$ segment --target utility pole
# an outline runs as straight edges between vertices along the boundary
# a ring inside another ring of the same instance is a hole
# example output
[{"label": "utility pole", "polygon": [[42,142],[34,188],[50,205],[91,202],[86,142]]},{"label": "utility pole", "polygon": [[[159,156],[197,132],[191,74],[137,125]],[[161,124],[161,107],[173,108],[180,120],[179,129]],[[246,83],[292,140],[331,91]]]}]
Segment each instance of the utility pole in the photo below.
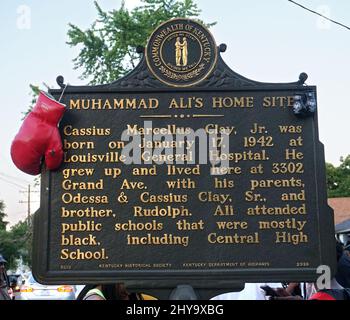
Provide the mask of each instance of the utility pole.
[{"label": "utility pole", "polygon": [[33,193],[37,193],[40,191],[35,191],[31,190],[31,186],[32,185],[28,184],[28,188],[27,191],[20,191],[20,193],[27,193],[27,201],[19,201],[19,203],[27,203],[27,223],[29,227],[31,223],[30,215],[31,217],[31,202],[34,202],[31,199],[31,194]]}]

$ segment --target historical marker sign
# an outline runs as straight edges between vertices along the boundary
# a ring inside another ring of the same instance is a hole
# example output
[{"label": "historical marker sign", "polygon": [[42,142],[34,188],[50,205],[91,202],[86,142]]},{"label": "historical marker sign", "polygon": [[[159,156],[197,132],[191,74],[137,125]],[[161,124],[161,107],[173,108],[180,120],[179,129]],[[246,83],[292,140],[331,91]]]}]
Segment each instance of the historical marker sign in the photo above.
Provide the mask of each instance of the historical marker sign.
[{"label": "historical marker sign", "polygon": [[[108,85],[76,87],[67,86],[63,99],[68,109],[59,126],[65,150],[64,162],[57,172],[42,172],[42,206],[35,218],[34,274],[41,282],[50,283],[124,282],[145,288],[163,286],[167,283],[201,283],[205,286],[225,287],[236,281],[253,282],[303,280],[315,280],[317,266],[324,265],[334,266],[334,229],[332,212],[327,205],[323,148],[318,139],[315,87],[303,85],[305,77],[294,83],[282,84],[266,84],[247,79],[230,70],[221,59],[212,37],[204,27],[190,20],[176,19],[161,25],[150,38],[145,55],[138,67],[126,77]],[[63,80],[59,78],[61,89],[50,92],[58,98],[64,88]]]}]

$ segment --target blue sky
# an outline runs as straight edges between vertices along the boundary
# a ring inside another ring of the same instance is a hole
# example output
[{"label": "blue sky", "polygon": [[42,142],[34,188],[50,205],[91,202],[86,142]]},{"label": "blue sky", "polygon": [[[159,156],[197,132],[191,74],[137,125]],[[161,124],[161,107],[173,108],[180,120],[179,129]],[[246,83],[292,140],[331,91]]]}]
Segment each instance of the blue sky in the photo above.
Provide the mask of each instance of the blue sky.
[{"label": "blue sky", "polygon": [[[333,24],[326,23],[316,16],[294,5],[286,0],[216,0],[197,0],[197,4],[202,10],[201,18],[207,22],[218,22],[211,30],[218,44],[225,43],[229,46],[223,56],[227,64],[235,71],[249,78],[264,82],[289,82],[297,80],[300,72],[306,72],[309,76],[307,83],[318,87],[319,125],[320,140],[324,143],[327,161],[339,165],[339,158],[350,153],[349,130],[350,110],[348,94],[350,87],[350,31]],[[40,84],[44,82],[55,88],[55,78],[61,73],[70,84],[84,84],[88,81],[78,80],[82,70],[73,70],[72,60],[78,53],[77,48],[71,48],[66,44],[69,21],[85,30],[96,18],[96,12],[92,0],[51,0],[47,1],[31,0],[2,0],[0,15],[0,35],[1,39],[0,62],[1,75],[0,80],[1,115],[0,138],[0,174],[5,174],[17,179],[7,178],[13,182],[25,186],[33,181],[32,177],[22,173],[12,164],[9,151],[11,143],[21,124],[22,112],[26,110],[30,100],[29,91],[29,83]],[[19,192],[21,188],[0,179],[0,198],[6,202],[8,218],[12,224],[26,217],[26,205],[17,203],[21,200],[26,200],[25,195]],[[332,18],[350,26],[350,0],[297,0],[302,4],[326,14]],[[99,5],[108,10],[120,7],[121,0],[99,0]],[[29,9],[29,24],[23,23],[23,9]],[[126,0],[127,7],[131,8],[140,1]],[[32,204],[33,212],[40,203],[36,202]],[[33,199],[37,200],[38,196],[34,194]]]}]

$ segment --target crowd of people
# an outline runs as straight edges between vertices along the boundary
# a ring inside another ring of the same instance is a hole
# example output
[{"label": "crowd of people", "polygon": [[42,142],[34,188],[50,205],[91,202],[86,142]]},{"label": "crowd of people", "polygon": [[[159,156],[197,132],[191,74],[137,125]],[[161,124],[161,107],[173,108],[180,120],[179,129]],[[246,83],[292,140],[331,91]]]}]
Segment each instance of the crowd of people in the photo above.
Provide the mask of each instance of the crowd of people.
[{"label": "crowd of people", "polygon": [[[212,298],[211,300],[350,300],[350,246],[345,245],[337,241],[337,268],[335,276],[330,282],[328,288],[318,288],[316,283],[246,283],[243,291],[225,293]],[[76,300],[157,300],[157,298],[143,293],[139,293],[129,292],[123,283],[115,284],[103,284],[89,285],[85,286],[79,294]],[[7,262],[0,253],[0,300],[11,300],[11,288],[5,266]]]},{"label": "crowd of people", "polygon": [[226,293],[213,298],[213,300],[295,300],[350,300],[350,246],[337,241],[336,247],[337,261],[337,268],[335,276],[329,282],[327,288],[318,288],[317,283],[263,283],[246,283],[244,290],[237,292]]},{"label": "crowd of people", "polygon": [[0,255],[0,300],[11,300],[10,294],[11,292],[10,285],[6,270],[5,265],[7,262],[1,254]]}]

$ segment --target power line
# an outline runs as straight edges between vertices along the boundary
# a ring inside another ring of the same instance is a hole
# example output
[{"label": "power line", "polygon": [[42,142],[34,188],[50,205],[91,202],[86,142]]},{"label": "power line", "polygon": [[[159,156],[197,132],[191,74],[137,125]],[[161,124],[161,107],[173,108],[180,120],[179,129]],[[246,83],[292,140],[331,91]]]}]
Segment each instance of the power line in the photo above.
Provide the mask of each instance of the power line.
[{"label": "power line", "polygon": [[28,207],[27,208],[27,220],[28,226],[30,226],[31,220],[30,218],[31,214],[31,202],[34,202],[31,199],[31,193],[35,193],[39,191],[32,191],[31,188],[30,184],[28,184],[28,190],[26,191],[22,191],[22,193],[27,193],[28,197],[28,200],[26,201],[20,201],[20,203],[27,203]]},{"label": "power line", "polygon": [[21,189],[27,188],[25,186],[17,184],[18,183],[13,182],[2,177],[0,177],[0,181],[1,180],[5,182],[13,185]]},{"label": "power line", "polygon": [[26,184],[30,183],[28,181],[21,178],[11,176],[6,174],[2,172],[0,172],[0,175],[6,178],[8,178],[14,180],[15,180],[26,183]]},{"label": "power line", "polygon": [[321,14],[320,13],[310,9],[292,0],[287,0],[290,2],[310,12],[322,17],[323,18],[331,22],[341,26],[349,30],[350,30],[350,27],[345,25],[341,23],[331,19]]}]

